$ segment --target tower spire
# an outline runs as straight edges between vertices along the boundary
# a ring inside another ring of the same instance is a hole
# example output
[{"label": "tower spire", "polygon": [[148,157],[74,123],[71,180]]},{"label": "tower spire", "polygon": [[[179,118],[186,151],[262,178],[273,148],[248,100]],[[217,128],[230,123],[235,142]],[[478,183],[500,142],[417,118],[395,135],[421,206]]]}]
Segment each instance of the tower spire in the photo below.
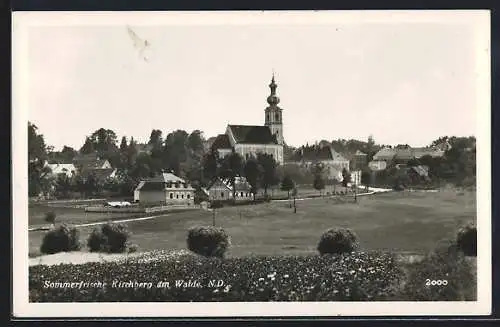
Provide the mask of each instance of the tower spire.
[{"label": "tower spire", "polygon": [[277,84],[275,82],[274,70],[273,72],[272,79],[270,85],[269,85],[271,92],[271,93],[267,100],[270,105],[276,105],[279,103],[279,99],[276,95]]}]

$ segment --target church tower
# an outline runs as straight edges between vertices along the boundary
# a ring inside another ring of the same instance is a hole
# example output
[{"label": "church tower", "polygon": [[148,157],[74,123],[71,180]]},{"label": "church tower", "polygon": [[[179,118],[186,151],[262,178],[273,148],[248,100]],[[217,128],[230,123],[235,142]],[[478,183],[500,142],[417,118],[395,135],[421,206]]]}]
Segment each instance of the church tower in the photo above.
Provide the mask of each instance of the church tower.
[{"label": "church tower", "polygon": [[277,84],[275,82],[274,73],[270,85],[269,85],[271,92],[270,96],[266,99],[269,105],[265,110],[265,126],[268,126],[274,136],[275,135],[279,145],[283,145],[284,143],[283,131],[282,110],[278,105],[280,100],[276,93]]}]

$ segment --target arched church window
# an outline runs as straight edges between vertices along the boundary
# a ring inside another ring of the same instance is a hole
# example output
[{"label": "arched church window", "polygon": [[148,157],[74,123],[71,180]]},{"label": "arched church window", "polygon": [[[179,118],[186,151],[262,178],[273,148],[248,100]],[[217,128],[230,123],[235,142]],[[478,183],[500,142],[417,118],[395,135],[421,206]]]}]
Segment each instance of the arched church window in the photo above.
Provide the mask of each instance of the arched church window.
[{"label": "arched church window", "polygon": [[270,116],[271,115],[267,114],[267,121],[270,121]]},{"label": "arched church window", "polygon": [[275,120],[278,121],[279,121],[279,113],[276,113],[275,116]]}]

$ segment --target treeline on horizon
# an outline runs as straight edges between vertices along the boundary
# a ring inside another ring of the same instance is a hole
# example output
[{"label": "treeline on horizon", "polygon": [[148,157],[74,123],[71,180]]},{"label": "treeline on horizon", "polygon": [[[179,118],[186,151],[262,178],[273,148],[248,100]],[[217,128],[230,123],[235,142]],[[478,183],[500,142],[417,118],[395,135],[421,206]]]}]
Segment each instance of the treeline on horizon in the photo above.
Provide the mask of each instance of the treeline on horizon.
[{"label": "treeline on horizon", "polygon": [[[301,153],[315,151],[323,146],[330,146],[336,151],[342,154],[352,154],[359,150],[367,154],[367,161],[371,161],[373,157],[379,150],[387,145],[377,144],[371,135],[367,141],[338,139],[330,142],[323,140],[312,145],[307,144],[300,147],[284,147],[285,162],[283,166],[278,165],[270,155],[258,154],[256,158],[245,159],[234,153],[222,159],[205,147],[206,141],[202,131],[196,130],[189,133],[183,130],[176,130],[169,133],[164,137],[161,130],[153,129],[146,145],[140,145],[132,138],[122,137],[120,141],[113,130],[100,128],[85,138],[83,146],[78,150],[65,145],[59,152],[46,143],[43,135],[34,124],[28,121],[28,135],[29,195],[34,196],[54,190],[56,197],[65,198],[77,193],[87,197],[100,194],[104,191],[125,196],[131,196],[135,187],[142,179],[155,176],[161,172],[168,171],[188,180],[198,189],[205,186],[216,176],[230,179],[234,184],[235,176],[245,176],[255,191],[261,188],[267,194],[268,188],[278,186],[286,189],[299,184],[306,184],[318,186],[320,190],[327,184],[339,182],[325,180],[325,172],[319,164],[308,168],[286,162],[301,160]],[[437,145],[445,141],[449,141],[451,148],[440,158],[426,156],[408,163],[408,165],[425,165],[429,167],[429,176],[434,183],[451,183],[455,185],[475,185],[475,146],[475,137],[443,136],[432,142],[430,146]],[[49,168],[45,166],[45,162],[71,163],[75,156],[96,153],[101,159],[107,159],[118,172],[117,178],[101,183],[91,175],[84,179],[80,174],[70,177],[62,175],[51,178]],[[397,162],[391,162],[386,170],[378,173],[377,180],[380,185],[393,185],[400,182],[401,177],[393,171]],[[371,180],[366,166],[362,175],[362,183],[369,184]],[[138,151],[141,146],[147,146],[149,151]],[[405,143],[393,147],[409,147]],[[342,173],[346,180],[346,172]]]}]

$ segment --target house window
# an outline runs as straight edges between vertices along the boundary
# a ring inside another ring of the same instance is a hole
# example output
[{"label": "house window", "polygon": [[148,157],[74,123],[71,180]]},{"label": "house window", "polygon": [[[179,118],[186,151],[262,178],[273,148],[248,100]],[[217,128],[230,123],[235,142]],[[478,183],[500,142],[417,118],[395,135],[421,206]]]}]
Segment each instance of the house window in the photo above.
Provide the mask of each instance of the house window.
[{"label": "house window", "polygon": [[242,198],[244,195],[244,193],[243,192],[240,193],[241,195]]},{"label": "house window", "polygon": [[270,115],[268,113],[267,117],[267,121],[270,121]]},{"label": "house window", "polygon": [[179,194],[178,195],[177,193],[176,198],[179,199]]},{"label": "house window", "polygon": [[187,194],[187,199],[190,199],[190,194]]},{"label": "house window", "polygon": [[170,193],[170,199],[173,199],[173,193]]},{"label": "house window", "polygon": [[224,192],[221,192],[221,198],[225,197],[224,196]]},{"label": "house window", "polygon": [[184,194],[183,195],[182,193],[181,198],[184,199]]},{"label": "house window", "polygon": [[276,113],[275,115],[275,119],[278,123],[279,121],[279,113]]}]

